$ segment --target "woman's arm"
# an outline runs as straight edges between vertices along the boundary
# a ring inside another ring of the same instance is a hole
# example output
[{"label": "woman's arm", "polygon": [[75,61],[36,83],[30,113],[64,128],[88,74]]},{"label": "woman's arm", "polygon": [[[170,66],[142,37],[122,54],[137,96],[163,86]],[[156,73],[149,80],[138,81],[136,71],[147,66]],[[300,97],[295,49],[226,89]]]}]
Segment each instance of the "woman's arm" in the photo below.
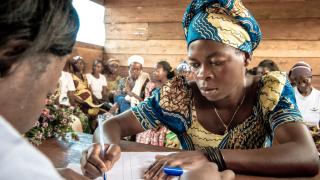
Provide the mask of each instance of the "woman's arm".
[{"label": "woman's arm", "polygon": [[128,95],[137,99],[141,102],[142,101],[144,100],[141,98],[141,97],[130,91],[127,92]]},{"label": "woman's arm", "polygon": [[275,130],[275,137],[276,144],[274,143],[272,147],[264,149],[240,150],[221,150],[223,156],[226,163],[227,168],[233,170],[237,173],[250,174],[255,174],[271,176],[312,176],[318,173],[319,157],[312,139],[306,127],[301,123],[284,123]]},{"label": "woman's arm", "polygon": [[[138,121],[130,109],[125,112],[115,116],[108,120],[103,123],[103,127],[104,135],[106,142],[104,143],[109,144],[119,144],[121,138],[124,137],[131,135],[137,134],[144,131],[144,130],[141,126],[140,122]],[[98,130],[96,130],[94,136],[94,140],[92,140],[96,143],[99,138],[99,134]]]},{"label": "woman's arm", "polygon": [[84,103],[84,101],[79,97],[74,94],[74,91],[68,91],[67,94],[68,97],[71,105],[74,106],[78,105],[77,104],[77,103],[80,104]]},{"label": "woman's arm", "polygon": [[102,89],[102,98],[105,102],[109,102],[109,101],[108,97],[110,92],[109,91],[107,87],[108,86],[103,86]]},{"label": "woman's arm", "polygon": [[92,96],[92,99],[93,103],[98,104],[100,104],[101,103],[99,99],[93,94],[93,90],[91,85],[89,83],[88,87],[90,88],[88,88]]}]

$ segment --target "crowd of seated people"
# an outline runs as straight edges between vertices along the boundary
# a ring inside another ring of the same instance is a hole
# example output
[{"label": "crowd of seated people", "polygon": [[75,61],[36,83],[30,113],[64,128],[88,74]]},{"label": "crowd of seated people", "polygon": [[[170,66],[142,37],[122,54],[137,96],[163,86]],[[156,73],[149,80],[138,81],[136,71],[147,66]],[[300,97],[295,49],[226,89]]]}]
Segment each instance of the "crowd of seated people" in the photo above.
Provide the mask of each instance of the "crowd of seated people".
[{"label": "crowd of seated people", "polygon": [[[157,62],[150,75],[143,71],[144,60],[142,56],[134,55],[128,58],[128,77],[123,77],[119,75],[120,60],[111,58],[104,61],[98,60],[94,60],[92,64],[92,71],[89,73],[85,73],[86,61],[80,56],[75,56],[70,59],[68,59],[60,76],[58,86],[56,97],[56,103],[62,107],[79,107],[86,115],[89,119],[92,133],[97,125],[96,118],[98,114],[116,115],[122,113],[151,96],[153,91],[174,77],[175,73],[184,76],[188,79],[193,79],[190,75],[190,69],[187,63],[183,62],[175,69],[165,60]],[[163,127],[156,130],[151,130],[137,136],[137,142],[156,145],[172,147],[179,147],[179,142],[174,133]],[[135,137],[130,140],[135,140]]]}]

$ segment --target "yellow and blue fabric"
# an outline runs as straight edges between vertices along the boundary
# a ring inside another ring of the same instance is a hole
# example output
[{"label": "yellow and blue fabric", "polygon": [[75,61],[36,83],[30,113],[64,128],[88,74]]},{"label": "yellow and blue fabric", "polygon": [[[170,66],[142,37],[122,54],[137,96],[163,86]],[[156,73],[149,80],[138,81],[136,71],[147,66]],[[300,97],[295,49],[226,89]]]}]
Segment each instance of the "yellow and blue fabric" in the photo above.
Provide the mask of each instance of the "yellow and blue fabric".
[{"label": "yellow and blue fabric", "polygon": [[229,130],[226,134],[221,135],[210,132],[205,129],[198,120],[195,107],[193,92],[184,77],[178,76],[167,82],[162,88],[155,91],[152,96],[137,106],[131,108],[131,110],[139,121],[144,129],[156,128],[162,125],[167,127],[177,135],[180,141],[182,148],[187,150],[202,149],[205,147],[218,147],[222,149],[250,149],[270,147],[272,144],[275,130],[280,125],[286,123],[303,121],[297,106],[293,89],[288,80],[285,73],[275,71],[263,76],[259,82],[257,94],[258,100],[253,109],[253,113],[242,123]]},{"label": "yellow and blue fabric", "polygon": [[183,22],[183,26],[188,47],[190,43],[196,40],[205,39],[217,41],[231,46],[245,52],[251,53],[258,45],[261,39],[262,35],[260,28],[257,22],[247,9],[245,8],[240,0],[193,0],[186,10],[184,15]]}]

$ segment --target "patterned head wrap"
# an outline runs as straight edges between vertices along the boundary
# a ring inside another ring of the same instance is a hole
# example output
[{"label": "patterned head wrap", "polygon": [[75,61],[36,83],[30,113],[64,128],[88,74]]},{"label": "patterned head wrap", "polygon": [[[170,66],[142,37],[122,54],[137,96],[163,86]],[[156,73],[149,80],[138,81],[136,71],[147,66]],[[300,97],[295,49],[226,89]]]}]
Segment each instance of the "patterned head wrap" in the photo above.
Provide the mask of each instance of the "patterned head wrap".
[{"label": "patterned head wrap", "polygon": [[118,64],[119,66],[120,62],[119,59],[111,58],[109,59],[108,59],[106,63],[109,64]]},{"label": "patterned head wrap", "polygon": [[245,52],[251,53],[258,45],[261,39],[262,35],[260,28],[258,24],[254,18],[244,6],[240,0],[193,0],[186,10],[184,16],[183,21],[183,25],[185,36],[188,46],[192,42],[199,39],[205,39],[217,41],[231,46]]}]

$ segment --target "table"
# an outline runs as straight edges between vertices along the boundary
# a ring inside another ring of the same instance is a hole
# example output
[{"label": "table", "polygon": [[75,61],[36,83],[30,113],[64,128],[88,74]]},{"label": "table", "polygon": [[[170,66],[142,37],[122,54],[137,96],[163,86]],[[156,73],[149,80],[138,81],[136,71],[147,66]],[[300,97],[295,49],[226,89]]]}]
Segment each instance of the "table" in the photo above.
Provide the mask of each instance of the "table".
[{"label": "table", "polygon": [[[92,135],[85,134],[79,133],[79,141],[72,140],[68,136],[66,141],[62,140],[54,139],[55,138],[45,140],[38,148],[52,161],[55,167],[59,168],[66,167],[70,163],[79,163],[81,155],[82,149],[87,148],[92,142]],[[120,146],[124,152],[164,152],[177,151],[176,149],[172,149],[163,147],[159,147],[148,145],[127,141],[121,141]],[[319,170],[319,174],[314,177],[305,178],[301,177],[297,178],[282,178],[264,177],[244,175],[237,174],[235,179],[246,180],[269,180],[273,179],[282,180],[300,180],[304,179],[309,180],[320,180],[320,168]]]}]

